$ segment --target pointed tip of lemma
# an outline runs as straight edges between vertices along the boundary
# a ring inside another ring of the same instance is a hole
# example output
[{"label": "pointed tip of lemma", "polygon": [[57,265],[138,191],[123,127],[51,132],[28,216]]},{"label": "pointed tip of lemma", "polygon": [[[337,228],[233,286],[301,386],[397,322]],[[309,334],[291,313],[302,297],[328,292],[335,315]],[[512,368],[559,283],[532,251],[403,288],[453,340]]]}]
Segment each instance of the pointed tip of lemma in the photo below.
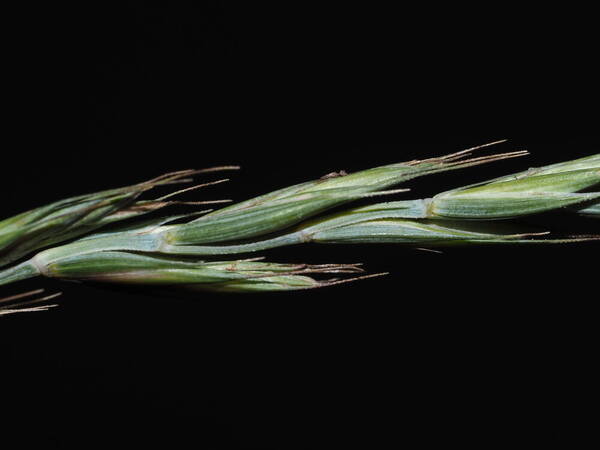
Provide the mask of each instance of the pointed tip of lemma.
[{"label": "pointed tip of lemma", "polygon": [[508,139],[502,139],[498,140],[468,148],[458,152],[457,152],[447,156],[455,157],[454,156],[464,155],[470,152],[485,148],[496,145],[504,143],[508,141]]},{"label": "pointed tip of lemma", "polygon": [[223,171],[236,170],[240,170],[242,166],[236,165],[222,165],[224,166],[219,166],[202,169],[194,170],[194,173],[197,174],[214,172]]},{"label": "pointed tip of lemma", "polygon": [[326,287],[344,284],[367,279],[379,277],[386,276],[390,274],[389,272],[380,272],[382,273],[377,273],[358,276],[345,279],[333,279],[321,282],[317,287]]}]

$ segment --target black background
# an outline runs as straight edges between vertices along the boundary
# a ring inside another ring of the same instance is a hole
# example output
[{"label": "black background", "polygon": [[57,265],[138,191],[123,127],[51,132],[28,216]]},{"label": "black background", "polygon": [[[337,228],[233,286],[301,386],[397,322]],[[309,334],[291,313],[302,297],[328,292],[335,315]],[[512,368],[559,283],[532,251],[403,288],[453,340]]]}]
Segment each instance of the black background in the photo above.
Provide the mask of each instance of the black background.
[{"label": "black background", "polygon": [[[364,262],[369,272],[390,271],[390,276],[311,292],[238,296],[201,295],[196,299],[176,299],[42,280],[6,287],[6,294],[40,286],[65,292],[59,308],[43,313],[17,315],[2,319],[2,404],[21,443],[73,448],[139,446],[157,443],[170,448],[340,448],[354,442],[369,448],[389,442],[402,445],[568,442],[585,435],[592,423],[585,410],[594,403],[596,320],[595,309],[596,243],[566,246],[451,249],[440,255],[391,246],[306,247],[270,252],[272,260],[296,262]],[[442,190],[535,166],[588,155],[598,151],[597,100],[590,44],[593,34],[585,13],[464,10],[389,8],[374,6],[267,6],[209,1],[163,5],[123,2],[114,5],[15,12],[6,44],[6,105],[2,216],[8,216],[64,197],[129,184],[173,170],[234,163],[243,166],[230,182],[186,197],[242,199],[339,170],[353,171],[388,163],[441,155],[497,139],[509,138],[497,151],[528,149],[532,156],[410,182],[411,196],[426,197]],[[569,216],[551,220],[553,229],[591,232],[598,223]]]}]

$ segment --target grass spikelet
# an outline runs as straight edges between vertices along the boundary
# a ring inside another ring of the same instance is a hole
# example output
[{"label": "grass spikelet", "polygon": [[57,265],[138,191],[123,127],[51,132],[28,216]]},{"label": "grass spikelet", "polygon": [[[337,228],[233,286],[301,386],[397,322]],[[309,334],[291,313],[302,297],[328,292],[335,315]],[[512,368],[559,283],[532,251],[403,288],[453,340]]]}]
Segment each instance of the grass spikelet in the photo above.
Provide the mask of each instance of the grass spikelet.
[{"label": "grass spikelet", "polygon": [[[141,193],[160,185],[188,183],[194,175],[238,168],[231,166],[173,172],[136,185],[61,201],[0,222],[0,264],[6,264],[42,247],[48,247],[23,262],[0,271],[0,285],[39,276],[59,279],[183,289],[195,291],[243,292],[284,291],[331,286],[382,275],[365,273],[360,264],[287,264],[265,261],[247,256],[268,249],[312,242],[328,244],[402,244],[422,249],[457,245],[510,244],[514,245],[555,244],[600,240],[598,236],[571,236],[555,238],[545,231],[529,230],[504,224],[497,221],[566,208],[583,215],[598,217],[600,192],[591,191],[600,181],[600,154],[529,170],[441,193],[429,199],[400,200],[344,209],[334,214],[322,214],[329,210],[356,200],[407,192],[394,186],[419,177],[522,156],[528,152],[522,151],[475,157],[474,152],[500,141],[439,157],[386,165],[349,174],[343,171],[330,173],[322,178],[282,189],[217,210],[197,211],[187,214],[159,217],[140,217],[174,203],[190,205],[218,204],[225,200],[181,202],[175,196],[227,181],[219,180],[184,188],[151,200],[138,200]],[[337,275],[342,277],[322,279],[326,276]]]}]

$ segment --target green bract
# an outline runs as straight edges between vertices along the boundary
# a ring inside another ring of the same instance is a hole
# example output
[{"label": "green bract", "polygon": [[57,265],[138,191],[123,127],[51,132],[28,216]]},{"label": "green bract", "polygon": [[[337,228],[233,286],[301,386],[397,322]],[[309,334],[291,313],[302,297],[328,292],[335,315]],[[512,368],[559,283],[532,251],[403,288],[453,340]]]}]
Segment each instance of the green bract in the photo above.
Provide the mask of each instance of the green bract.
[{"label": "green bract", "polygon": [[8,264],[36,250],[79,237],[99,228],[122,220],[129,219],[157,210],[171,203],[161,199],[146,201],[136,201],[141,194],[157,186],[190,181],[189,177],[195,174],[236,168],[228,166],[201,170],[187,170],[166,174],[148,181],[125,187],[75,197],[59,201],[18,215],[0,222],[0,267]]},{"label": "green bract", "polygon": [[329,227],[324,223],[325,228],[322,232],[315,229],[311,235],[311,240],[315,242],[332,244],[347,243],[387,243],[434,246],[442,246],[464,244],[496,244],[555,243],[572,242],[576,239],[562,239],[558,240],[548,239],[540,240],[535,238],[549,234],[547,233],[508,233],[487,224],[484,226],[471,224],[463,222],[407,219],[376,219],[335,227]]},{"label": "green bract", "polygon": [[600,183],[600,153],[589,157],[536,169],[497,179],[491,181],[449,191],[435,196],[428,206],[428,217],[438,217],[458,219],[504,219],[543,212],[594,200],[600,198],[600,192],[584,193],[578,192]]}]

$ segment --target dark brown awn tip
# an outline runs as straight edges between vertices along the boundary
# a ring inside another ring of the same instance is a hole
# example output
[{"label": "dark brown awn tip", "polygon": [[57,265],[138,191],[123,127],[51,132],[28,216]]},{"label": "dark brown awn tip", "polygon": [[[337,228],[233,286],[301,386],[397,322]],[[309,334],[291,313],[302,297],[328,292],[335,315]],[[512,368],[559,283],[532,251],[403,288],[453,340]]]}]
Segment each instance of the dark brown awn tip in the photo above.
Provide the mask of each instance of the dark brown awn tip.
[{"label": "dark brown awn tip", "polygon": [[471,156],[471,152],[484,148],[503,143],[507,141],[506,139],[492,142],[469,148],[464,150],[439,157],[435,157],[422,160],[415,160],[404,163],[407,165],[416,165],[424,163],[439,162],[448,162],[463,158],[469,156]]},{"label": "dark brown awn tip", "polygon": [[137,186],[153,186],[159,184],[167,184],[175,182],[182,182],[184,178],[188,179],[193,176],[198,174],[231,170],[239,170],[240,166],[230,165],[232,166],[221,166],[202,169],[188,169],[166,173],[144,182],[141,183]]},{"label": "dark brown awn tip", "polygon": [[[307,290],[338,285],[344,284],[356,281],[379,277],[389,275],[389,272],[381,272],[383,273],[378,273],[358,276],[345,279],[333,278],[326,280],[320,281],[316,281],[316,285],[302,287],[292,286],[294,290]],[[285,273],[281,274],[271,275],[273,276],[281,276],[290,275],[290,273]],[[254,278],[267,278],[272,276],[261,276],[259,277],[251,277]],[[225,282],[221,283],[214,283],[215,285],[222,284],[226,284],[229,282]]]},{"label": "dark brown awn tip", "polygon": [[307,271],[303,273],[363,273],[364,269],[358,264],[323,264],[321,265],[304,265],[306,266],[303,270]]},{"label": "dark brown awn tip", "polygon": [[0,299],[0,304],[9,302],[23,298],[24,298],[39,294],[45,291],[43,290],[45,289],[38,289],[30,291],[29,291],[11,296]]},{"label": "dark brown awn tip", "polygon": [[569,240],[569,242],[578,242],[595,241],[599,241],[600,239],[600,235],[570,235],[565,238]]},{"label": "dark brown awn tip", "polygon": [[192,178],[182,178],[174,181],[170,181],[162,182],[161,181],[160,186],[165,186],[172,185],[185,184],[193,182],[195,180]]},{"label": "dark brown awn tip", "polygon": [[220,166],[197,170],[193,173],[197,174],[214,172],[221,171],[236,170],[240,170],[242,166],[234,165],[227,165],[223,166]]},{"label": "dark brown awn tip", "polygon": [[[350,263],[342,265],[349,267],[353,267],[357,269],[360,269],[360,271],[365,271],[361,268],[364,264],[364,263]],[[341,264],[337,264],[333,263],[334,264],[326,264],[310,265],[313,267],[318,267],[322,268],[331,267],[337,267]]]},{"label": "dark brown awn tip", "polygon": [[[306,273],[361,273],[365,270],[361,267],[363,263],[337,264],[311,264],[302,263],[298,264],[282,264],[289,267],[289,270],[284,272],[277,272],[265,276],[289,275],[296,274],[301,272]],[[266,259],[263,257],[234,261],[224,270],[233,271],[238,270],[238,264],[245,262],[253,262]],[[261,269],[254,269],[258,271]]]},{"label": "dark brown awn tip", "polygon": [[[469,148],[452,154],[450,154],[436,159],[448,159],[468,154],[473,151],[499,144],[504,143],[508,141],[507,139],[501,139],[503,140],[499,140],[484,144]],[[437,158],[433,158],[431,159],[435,159]]]},{"label": "dark brown awn tip", "polygon": [[[425,163],[438,162],[442,168],[465,168],[484,164],[528,155],[528,151],[524,150],[522,151],[510,152],[468,159],[453,158],[445,160],[439,159],[437,161],[433,160],[427,160],[413,161],[404,164],[410,166],[418,166]],[[439,171],[439,167],[428,169],[426,167],[422,174],[435,173]]]},{"label": "dark brown awn tip", "polygon": [[192,169],[186,169],[188,170],[183,170],[172,172],[166,173],[154,178],[138,184],[141,185],[151,185],[153,186],[157,184],[166,183],[172,181],[179,180],[184,177],[188,177],[192,176],[196,171]]},{"label": "dark brown awn tip", "polygon": [[220,184],[229,181],[229,179],[225,178],[227,179],[222,179],[197,185],[179,190],[156,199],[158,201],[162,201],[164,200],[183,193],[209,186]]},{"label": "dark brown awn tip", "polygon": [[57,304],[51,304],[49,305],[45,305],[27,308],[11,309],[0,309],[0,316],[14,314],[18,313],[35,312],[42,312],[58,306]]},{"label": "dark brown awn tip", "polygon": [[443,254],[443,251],[427,248],[420,247],[416,247],[415,250],[421,251],[434,253],[437,254]]},{"label": "dark brown awn tip", "polygon": [[465,163],[469,164],[476,163],[481,163],[519,157],[529,155],[529,152],[526,150],[521,150],[519,151],[509,152],[469,159],[461,162],[461,161],[452,162],[452,164],[460,164]]},{"label": "dark brown awn tip", "polygon": [[346,279],[333,279],[327,280],[320,282],[315,286],[303,288],[300,289],[311,289],[321,287],[326,287],[344,284],[356,281],[385,276],[389,275],[389,272],[381,272],[383,273],[378,273],[359,276]]},{"label": "dark brown awn tip", "polygon": [[168,202],[169,204],[178,205],[206,205],[215,204],[230,203],[234,201],[231,199],[220,199],[222,200],[218,200],[196,201],[174,201]]},{"label": "dark brown awn tip", "polygon": [[62,295],[62,292],[57,292],[59,293],[52,294],[41,298],[24,301],[23,302],[13,303],[6,305],[6,308],[10,308],[11,309],[20,307],[24,306],[28,306],[34,304],[45,302],[53,299],[58,297]]},{"label": "dark brown awn tip", "polygon": [[44,289],[38,289],[19,294],[1,299],[0,300],[0,316],[5,315],[22,312],[27,312],[44,311],[50,308],[58,306],[57,304],[52,304],[33,307],[29,307],[29,306],[51,300],[63,294],[60,292],[39,298],[22,301],[23,302],[11,303],[17,300],[34,296],[44,292]]}]

